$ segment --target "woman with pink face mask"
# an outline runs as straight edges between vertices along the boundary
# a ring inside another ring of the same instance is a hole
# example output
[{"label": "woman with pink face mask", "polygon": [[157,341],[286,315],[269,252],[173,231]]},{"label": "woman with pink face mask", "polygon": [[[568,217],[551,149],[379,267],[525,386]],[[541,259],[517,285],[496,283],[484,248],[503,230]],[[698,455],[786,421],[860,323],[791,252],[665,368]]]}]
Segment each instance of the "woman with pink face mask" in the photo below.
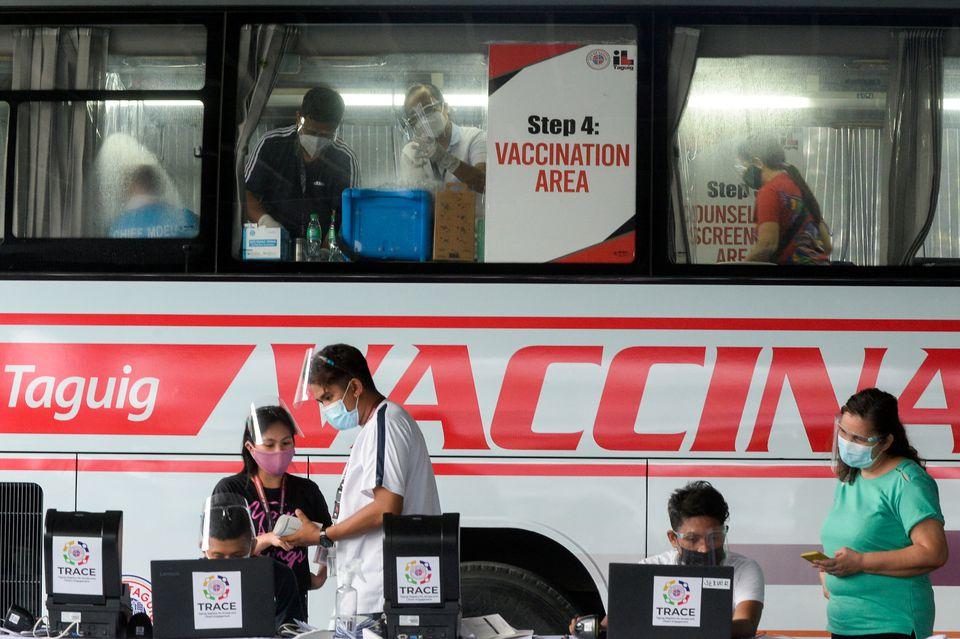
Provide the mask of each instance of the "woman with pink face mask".
[{"label": "woman with pink face mask", "polygon": [[295,437],[303,435],[291,413],[278,397],[253,403],[245,425],[241,452],[244,468],[240,473],[220,479],[213,493],[232,493],[246,497],[257,537],[253,554],[270,556],[288,566],[295,574],[303,603],[303,610],[307,611],[307,591],[321,587],[326,579],[326,566],[321,566],[316,574],[311,574],[307,548],[293,547],[283,541],[273,532],[277,521],[282,514],[294,516],[298,508],[313,521],[331,525],[331,519],[327,504],[318,486],[309,479],[288,473],[295,451]]}]

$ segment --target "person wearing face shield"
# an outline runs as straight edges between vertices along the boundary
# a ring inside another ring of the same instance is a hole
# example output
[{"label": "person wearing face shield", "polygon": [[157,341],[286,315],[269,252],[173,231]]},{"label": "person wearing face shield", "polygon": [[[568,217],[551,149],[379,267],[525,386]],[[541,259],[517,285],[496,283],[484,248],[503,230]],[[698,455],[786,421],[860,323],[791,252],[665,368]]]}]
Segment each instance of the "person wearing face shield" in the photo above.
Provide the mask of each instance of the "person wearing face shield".
[{"label": "person wearing face shield", "polygon": [[341,210],[341,195],[345,188],[360,186],[360,168],[356,155],[338,136],[345,109],[343,98],[333,89],[325,85],[308,90],[292,125],[265,132],[247,158],[244,177],[246,189],[246,215],[249,220],[265,227],[283,226],[292,237],[303,237],[311,214],[317,213],[324,233],[334,215],[338,231]]},{"label": "person wearing face shield", "polygon": [[479,128],[456,125],[450,117],[450,111],[439,88],[429,83],[421,83],[410,87],[405,98],[402,124],[409,137],[414,138],[402,149],[399,167],[401,181],[409,184],[434,183],[442,187],[448,183],[462,182],[475,192],[483,193],[485,189],[486,145],[486,133]]},{"label": "person wearing face shield", "polygon": [[[206,498],[202,519],[200,545],[204,559],[243,559],[252,556],[256,541],[253,524],[246,499],[240,495],[231,493],[218,493]],[[294,574],[287,566],[279,562],[273,562],[275,609],[275,625],[278,630],[283,624],[306,620],[305,610],[302,606]]]},{"label": "person wearing face shield", "polygon": [[898,413],[897,398],[873,387],[858,392],[847,400],[835,422],[834,469],[839,481],[835,489],[833,506],[821,528],[821,540],[828,559],[813,562],[819,571],[827,603],[828,629],[835,639],[851,637],[900,639],[928,637],[933,634],[935,609],[930,573],[947,563],[948,553],[937,483],[926,471],[917,451],[911,446]]},{"label": "person wearing face shield", "polygon": [[[755,637],[763,609],[765,587],[763,573],[757,562],[743,555],[726,550],[727,522],[729,515],[728,505],[719,491],[706,481],[693,481],[674,491],[669,499],[667,507],[671,528],[666,534],[672,548],[666,552],[645,558],[641,563],[646,564],[700,566],[728,566],[734,569],[732,608],[732,638]],[[578,618],[571,621],[571,634],[574,630]],[[604,616],[600,625],[605,628],[608,620]]]},{"label": "person wearing face shield", "polygon": [[767,136],[751,136],[739,145],[737,167],[745,184],[756,191],[755,210],[757,229],[757,240],[743,261],[775,263],[779,265],[828,265],[832,247],[829,230],[824,221],[819,204],[811,190],[796,167],[788,163],[782,146],[775,138]]},{"label": "person wearing face shield", "polygon": [[242,472],[220,479],[214,490],[214,495],[233,494],[242,496],[249,504],[255,531],[253,554],[270,556],[290,568],[295,575],[303,609],[307,610],[307,592],[322,586],[326,579],[326,564],[321,565],[316,574],[311,574],[307,549],[294,547],[280,539],[273,531],[280,515],[296,516],[296,512],[303,512],[313,520],[328,525],[331,521],[327,504],[318,486],[310,479],[299,477],[288,472],[295,453],[295,438],[303,433],[282,400],[276,397],[264,397],[252,403],[244,426],[241,454],[244,466]]},{"label": "person wearing face shield", "polygon": [[300,531],[282,540],[297,546],[319,544],[327,549],[335,545],[337,576],[342,579],[346,565],[359,561],[364,581],[354,580],[352,585],[358,592],[358,613],[372,619],[379,618],[384,606],[383,589],[383,516],[388,513],[396,515],[440,515],[441,511],[435,478],[425,440],[415,420],[399,405],[386,399],[375,387],[367,362],[359,350],[347,344],[334,344],[312,353],[303,374],[298,395],[305,394],[320,404],[322,420],[332,428],[343,431],[358,430],[337,492],[332,525],[323,526],[300,513],[302,525]]}]

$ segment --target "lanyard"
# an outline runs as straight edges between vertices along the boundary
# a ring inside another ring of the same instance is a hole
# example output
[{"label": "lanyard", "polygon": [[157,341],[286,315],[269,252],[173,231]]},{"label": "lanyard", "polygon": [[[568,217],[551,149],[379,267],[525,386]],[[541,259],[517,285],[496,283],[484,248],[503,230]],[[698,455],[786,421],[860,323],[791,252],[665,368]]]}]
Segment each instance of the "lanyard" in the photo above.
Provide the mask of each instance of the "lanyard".
[{"label": "lanyard", "polygon": [[[254,476],[253,481],[266,514],[267,520],[268,524],[272,518],[270,516],[271,512],[262,482],[258,476]],[[281,483],[281,496],[280,501],[279,514],[283,514],[285,502],[285,484],[286,478],[284,474]]]}]

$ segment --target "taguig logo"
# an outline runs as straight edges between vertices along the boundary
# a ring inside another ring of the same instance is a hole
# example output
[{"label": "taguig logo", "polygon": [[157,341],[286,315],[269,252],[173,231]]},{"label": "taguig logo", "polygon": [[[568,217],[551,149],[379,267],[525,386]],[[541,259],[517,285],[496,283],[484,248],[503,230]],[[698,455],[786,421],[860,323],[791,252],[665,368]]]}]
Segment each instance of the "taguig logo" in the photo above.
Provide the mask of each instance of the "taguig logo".
[{"label": "taguig logo", "polygon": [[664,584],[662,595],[665,602],[670,605],[675,606],[682,606],[688,603],[691,597],[691,591],[688,583],[683,580],[672,579]]},{"label": "taguig logo", "polygon": [[208,575],[202,583],[201,591],[204,597],[211,601],[223,601],[229,595],[230,589],[230,585],[228,579],[221,575]]},{"label": "taguig logo", "polygon": [[411,584],[415,586],[422,586],[428,584],[432,577],[432,567],[427,561],[421,560],[412,560],[405,565],[404,574],[405,579]]},{"label": "taguig logo", "polygon": [[78,567],[87,564],[90,559],[89,547],[84,542],[77,540],[73,540],[64,545],[63,550],[63,558],[65,562],[72,566]]}]

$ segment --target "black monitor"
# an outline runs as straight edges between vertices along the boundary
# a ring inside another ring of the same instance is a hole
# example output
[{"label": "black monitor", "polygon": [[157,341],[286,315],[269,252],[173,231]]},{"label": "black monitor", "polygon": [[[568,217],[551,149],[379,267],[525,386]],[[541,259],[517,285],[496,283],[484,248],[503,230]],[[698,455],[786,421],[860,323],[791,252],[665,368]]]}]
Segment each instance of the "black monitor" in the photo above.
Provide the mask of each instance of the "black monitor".
[{"label": "black monitor", "polygon": [[44,542],[46,600],[51,634],[59,634],[71,626],[84,636],[101,637],[114,637],[120,633],[130,613],[129,595],[122,581],[122,511],[108,511],[99,513],[83,512],[61,512],[51,508],[46,512]]},{"label": "black monitor", "polygon": [[384,609],[387,619],[387,639],[395,639],[403,635],[415,635],[422,639],[457,639],[458,621],[460,612],[459,525],[459,514],[450,513],[437,516],[394,516],[388,514],[384,516]]}]

